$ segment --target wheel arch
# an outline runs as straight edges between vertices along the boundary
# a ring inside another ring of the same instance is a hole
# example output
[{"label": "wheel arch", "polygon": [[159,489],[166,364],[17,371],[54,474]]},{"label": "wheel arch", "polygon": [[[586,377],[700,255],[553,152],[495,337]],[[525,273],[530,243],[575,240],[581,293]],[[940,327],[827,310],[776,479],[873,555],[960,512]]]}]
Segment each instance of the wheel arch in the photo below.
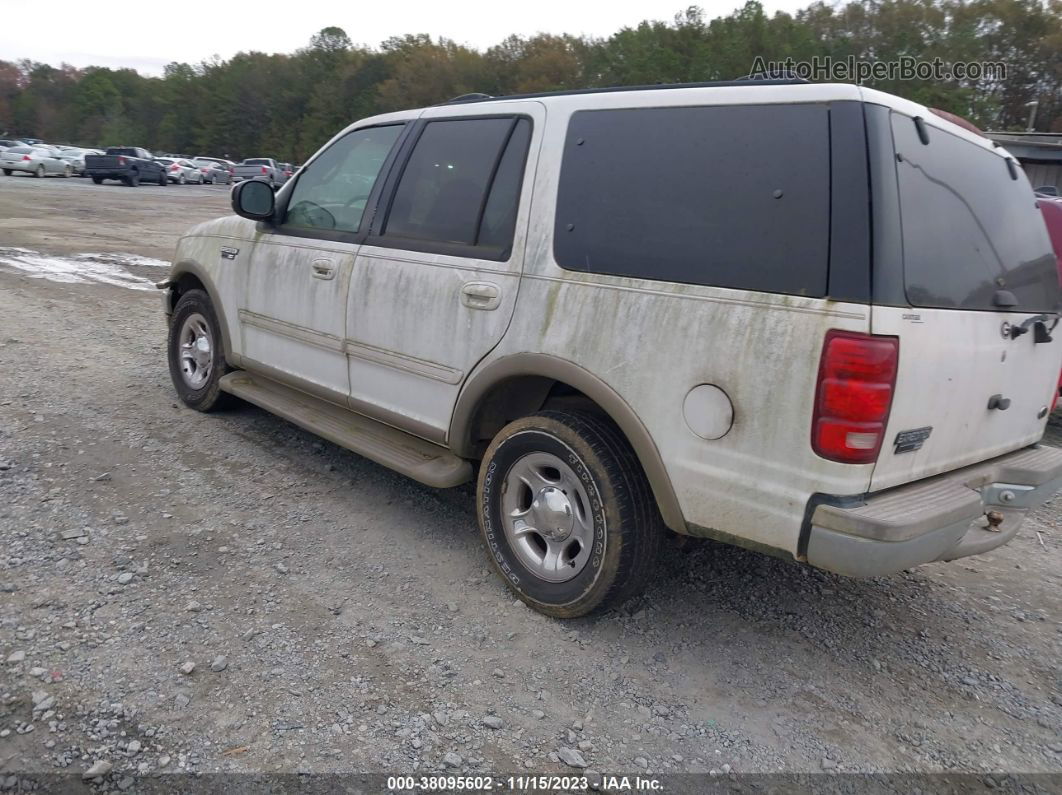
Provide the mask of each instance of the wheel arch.
[{"label": "wheel arch", "polygon": [[194,261],[182,261],[175,264],[167,280],[168,286],[166,301],[166,314],[171,316],[182,295],[193,289],[200,289],[207,293],[219,322],[225,359],[231,366],[235,366],[233,350],[231,343],[230,330],[218,292],[212,281],[202,267]]},{"label": "wheel arch", "polygon": [[686,524],[676,495],[658,449],[647,429],[627,402],[604,381],[578,364],[547,354],[522,353],[508,356],[490,362],[470,377],[458,397],[447,437],[450,448],[459,455],[470,458],[481,457],[484,438],[492,435],[509,421],[539,411],[559,387],[567,387],[589,400],[617,425],[634,451],[646,475],[665,524],[676,532],[687,533]]}]

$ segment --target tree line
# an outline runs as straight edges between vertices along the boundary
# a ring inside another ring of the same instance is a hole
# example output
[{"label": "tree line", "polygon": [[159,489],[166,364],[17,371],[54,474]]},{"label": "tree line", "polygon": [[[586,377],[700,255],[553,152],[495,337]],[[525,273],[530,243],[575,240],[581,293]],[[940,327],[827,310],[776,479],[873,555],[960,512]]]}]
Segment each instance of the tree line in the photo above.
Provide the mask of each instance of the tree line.
[{"label": "tree line", "polygon": [[731,79],[748,74],[758,57],[770,61],[855,58],[884,62],[910,58],[928,61],[1005,63],[1006,74],[977,79],[871,79],[867,85],[963,116],[985,129],[1023,129],[1036,101],[1036,130],[1062,132],[1062,0],[855,0],[839,6],[819,1],[794,14],[769,14],[754,0],[729,15],[708,20],[700,7],[691,6],[668,21],[646,21],[602,39],[561,35],[512,36],[483,52],[423,34],[394,37],[373,48],[355,45],[340,27],[325,28],[294,54],[241,52],[227,60],[216,58],[196,64],[170,63],[161,77],[144,76],[132,69],[58,67],[29,61],[0,61],[0,132],[88,146],[137,145],[161,151],[246,157],[260,155],[301,163],[342,127],[359,118],[384,112],[439,103],[472,91],[498,95],[579,88]]}]

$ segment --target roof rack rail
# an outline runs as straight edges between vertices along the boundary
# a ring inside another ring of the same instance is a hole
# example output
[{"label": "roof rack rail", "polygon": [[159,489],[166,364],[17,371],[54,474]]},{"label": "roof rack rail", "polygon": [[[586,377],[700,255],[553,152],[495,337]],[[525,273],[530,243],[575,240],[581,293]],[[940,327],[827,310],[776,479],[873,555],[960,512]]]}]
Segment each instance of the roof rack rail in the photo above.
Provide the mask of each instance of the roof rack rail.
[{"label": "roof rack rail", "polygon": [[786,81],[794,83],[803,84],[811,82],[804,78],[799,77],[793,70],[782,69],[780,70],[769,70],[753,72],[736,79],[743,82],[776,81]]},{"label": "roof rack rail", "polygon": [[457,104],[467,102],[487,100],[495,98],[488,94],[480,92],[474,92],[457,96],[449,100],[445,104]]},{"label": "roof rack rail", "polygon": [[692,88],[739,87],[808,84],[807,80],[795,77],[776,77],[764,76],[751,76],[734,80],[670,84],[666,83],[645,85],[622,86],[576,89],[520,94],[495,96],[479,93],[473,93],[462,95],[442,104],[455,104],[526,99],[579,95]]}]

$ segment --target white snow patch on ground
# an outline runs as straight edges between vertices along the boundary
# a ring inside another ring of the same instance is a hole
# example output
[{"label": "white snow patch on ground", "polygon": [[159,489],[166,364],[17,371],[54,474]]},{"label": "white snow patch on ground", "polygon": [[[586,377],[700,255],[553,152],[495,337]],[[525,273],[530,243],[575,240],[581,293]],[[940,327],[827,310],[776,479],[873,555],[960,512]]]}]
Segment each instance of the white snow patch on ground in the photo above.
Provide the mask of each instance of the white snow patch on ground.
[{"label": "white snow patch on ground", "polygon": [[15,269],[31,277],[66,283],[90,283],[107,284],[137,290],[154,290],[153,281],[131,274],[126,267],[131,266],[168,268],[170,263],[136,255],[119,253],[113,254],[85,253],[68,256],[53,256],[22,248],[0,247],[0,265]]}]

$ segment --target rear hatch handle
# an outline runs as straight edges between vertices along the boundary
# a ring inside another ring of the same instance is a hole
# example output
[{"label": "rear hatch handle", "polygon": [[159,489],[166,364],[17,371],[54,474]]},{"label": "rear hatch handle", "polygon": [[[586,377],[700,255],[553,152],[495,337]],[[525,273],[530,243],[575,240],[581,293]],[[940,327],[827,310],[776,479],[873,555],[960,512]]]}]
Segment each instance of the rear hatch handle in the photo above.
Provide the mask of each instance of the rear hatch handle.
[{"label": "rear hatch handle", "polygon": [[[1034,333],[1034,344],[1047,343],[1054,341],[1051,334],[1057,326],[1060,318],[1056,315],[1039,314],[1028,318],[1018,325],[1010,325],[1005,332],[1011,339],[1015,339],[1025,334],[1032,328]],[[1053,322],[1049,329],[1047,324],[1053,317]]]}]

